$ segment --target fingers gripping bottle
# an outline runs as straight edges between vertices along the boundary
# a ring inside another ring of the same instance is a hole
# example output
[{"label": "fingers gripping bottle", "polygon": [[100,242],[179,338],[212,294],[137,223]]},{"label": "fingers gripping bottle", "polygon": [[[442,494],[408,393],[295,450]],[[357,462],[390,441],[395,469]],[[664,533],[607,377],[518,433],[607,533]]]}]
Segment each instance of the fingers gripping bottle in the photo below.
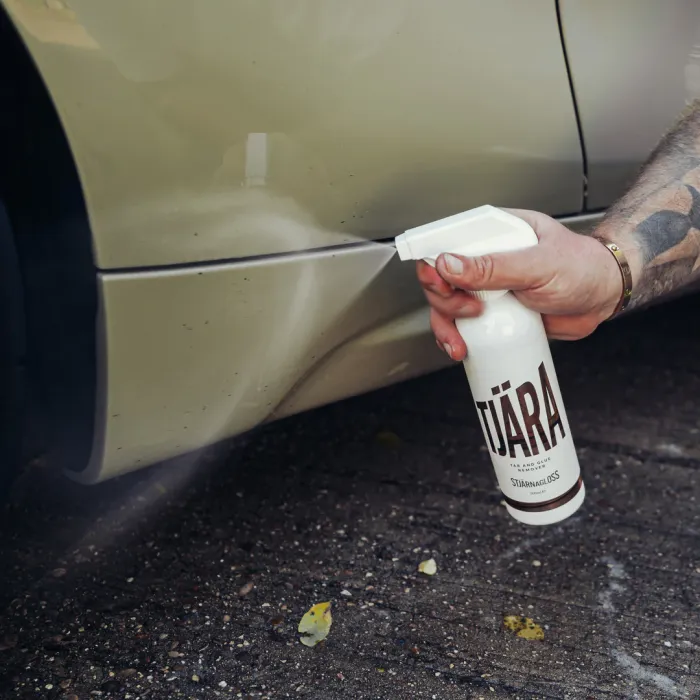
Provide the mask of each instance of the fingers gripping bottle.
[{"label": "fingers gripping bottle", "polygon": [[[484,302],[484,313],[477,318],[459,319],[455,323],[469,350],[464,365],[485,439],[508,512],[517,520],[530,525],[552,524],[571,516],[584,502],[585,490],[573,441],[541,316],[520,303],[511,291],[474,291]],[[401,260],[424,260],[433,266],[440,253],[456,253],[468,257],[520,249],[537,245],[538,239],[532,228],[523,220],[494,207],[487,205],[409,230],[395,238],[395,244]]]}]

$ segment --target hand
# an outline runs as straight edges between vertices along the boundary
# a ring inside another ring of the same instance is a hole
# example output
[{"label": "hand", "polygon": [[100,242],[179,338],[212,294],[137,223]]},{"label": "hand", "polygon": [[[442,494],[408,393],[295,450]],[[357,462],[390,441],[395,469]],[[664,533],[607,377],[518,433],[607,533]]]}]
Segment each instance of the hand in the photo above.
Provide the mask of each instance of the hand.
[{"label": "hand", "polygon": [[623,289],[620,271],[612,254],[598,241],[588,236],[576,234],[545,214],[523,210],[504,210],[528,222],[539,238],[539,245],[518,251],[468,258],[447,253],[439,257],[435,268],[420,260],[417,265],[417,273],[431,307],[431,326],[439,345],[455,360],[464,360],[468,349],[455,326],[454,319],[479,316],[484,304],[462,290],[511,290],[524,305],[542,314],[548,336],[556,339],[573,340],[582,338],[593,332],[599,324],[611,316],[619,301]]}]

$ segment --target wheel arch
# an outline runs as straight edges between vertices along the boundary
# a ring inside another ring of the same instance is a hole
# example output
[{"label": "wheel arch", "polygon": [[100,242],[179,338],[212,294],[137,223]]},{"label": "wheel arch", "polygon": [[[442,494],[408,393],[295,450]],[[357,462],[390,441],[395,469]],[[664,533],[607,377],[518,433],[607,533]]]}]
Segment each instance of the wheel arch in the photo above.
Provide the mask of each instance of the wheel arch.
[{"label": "wheel arch", "polygon": [[23,406],[16,409],[21,415],[24,457],[41,452],[50,455],[51,464],[81,468],[88,460],[93,440],[96,385],[96,320],[98,307],[97,274],[93,257],[91,235],[83,194],[70,146],[46,85],[11,19],[0,4],[0,121],[0,199],[4,204],[8,221],[0,264],[0,273],[7,281],[2,303],[15,305],[0,335],[10,338],[17,364]]}]

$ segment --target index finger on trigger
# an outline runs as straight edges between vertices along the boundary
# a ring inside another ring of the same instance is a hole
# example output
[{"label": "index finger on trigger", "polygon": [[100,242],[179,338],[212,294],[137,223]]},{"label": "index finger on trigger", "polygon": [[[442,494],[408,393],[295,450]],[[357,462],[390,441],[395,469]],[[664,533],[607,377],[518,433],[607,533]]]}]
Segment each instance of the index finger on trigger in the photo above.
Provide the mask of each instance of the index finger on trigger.
[{"label": "index finger on trigger", "polygon": [[422,287],[426,290],[434,293],[444,298],[448,298],[453,295],[455,291],[440,275],[434,267],[422,261],[418,261],[416,267],[418,279]]}]

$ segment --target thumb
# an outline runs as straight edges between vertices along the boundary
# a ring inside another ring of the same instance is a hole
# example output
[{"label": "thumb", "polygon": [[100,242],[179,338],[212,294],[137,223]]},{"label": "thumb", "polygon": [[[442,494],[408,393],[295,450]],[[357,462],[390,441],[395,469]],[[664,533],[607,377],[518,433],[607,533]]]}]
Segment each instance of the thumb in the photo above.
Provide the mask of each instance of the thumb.
[{"label": "thumb", "polygon": [[468,291],[487,290],[523,290],[544,286],[551,278],[551,266],[548,262],[548,255],[537,245],[523,250],[491,254],[474,257],[466,257],[449,253],[440,255],[437,260],[437,271],[444,280],[455,287]]}]

